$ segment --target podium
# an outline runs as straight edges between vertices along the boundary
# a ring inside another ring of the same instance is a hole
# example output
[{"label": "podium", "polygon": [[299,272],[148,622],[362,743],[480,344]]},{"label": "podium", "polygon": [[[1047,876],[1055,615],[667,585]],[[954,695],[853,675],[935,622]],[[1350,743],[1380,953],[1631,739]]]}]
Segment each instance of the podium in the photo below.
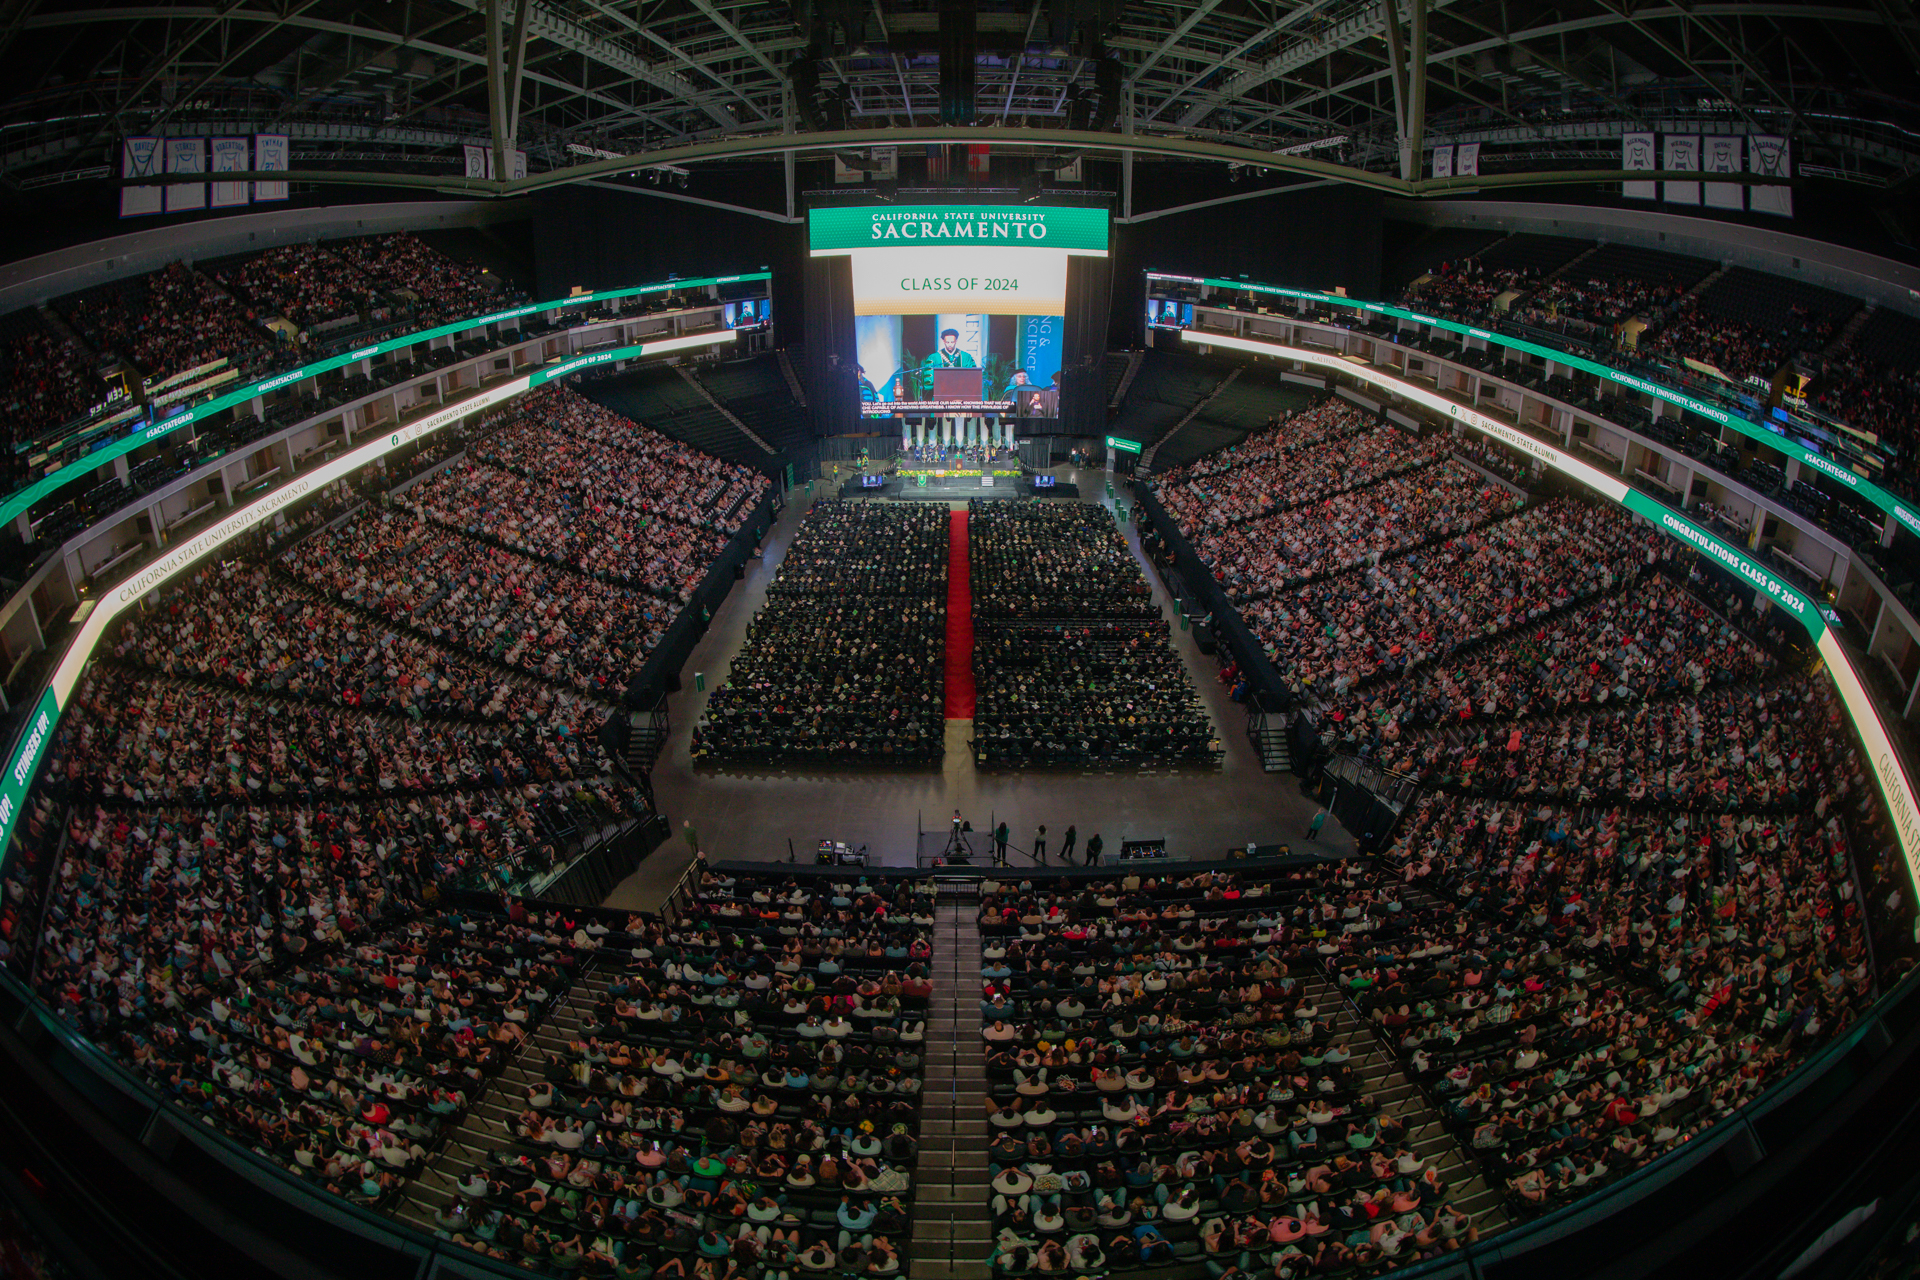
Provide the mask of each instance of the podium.
[{"label": "podium", "polygon": [[979,369],[935,368],[933,372],[932,401],[977,402],[982,400],[983,371]]}]

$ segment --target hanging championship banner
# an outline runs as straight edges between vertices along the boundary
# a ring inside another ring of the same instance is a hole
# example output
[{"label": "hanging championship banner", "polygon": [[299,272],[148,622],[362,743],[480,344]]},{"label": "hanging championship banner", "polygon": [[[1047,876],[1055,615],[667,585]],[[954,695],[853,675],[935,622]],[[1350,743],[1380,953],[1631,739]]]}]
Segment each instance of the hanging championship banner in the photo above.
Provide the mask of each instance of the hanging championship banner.
[{"label": "hanging championship banner", "polygon": [[516,180],[526,178],[528,170],[527,161],[527,153],[523,150],[509,150],[510,178]]},{"label": "hanging championship banner", "polygon": [[[1622,134],[1622,153],[1621,168],[1626,171],[1655,169],[1655,135],[1649,131]],[[1656,198],[1656,184],[1652,182],[1627,181],[1622,184],[1622,195],[1627,198],[1652,200]]]},{"label": "hanging championship banner", "polygon": [[465,163],[465,177],[469,179],[486,179],[489,175],[490,148],[473,144],[465,144],[463,148]]},{"label": "hanging championship banner", "polygon": [[[1698,170],[1700,166],[1700,139],[1698,135],[1665,135],[1663,139],[1664,147],[1664,168],[1668,170]],[[1664,201],[1673,203],[1700,204],[1700,183],[1696,181],[1669,181],[1664,183]]]},{"label": "hanging championship banner", "polygon": [[1478,157],[1481,143],[1470,143],[1458,145],[1454,170],[1455,176],[1478,176]]},{"label": "hanging championship banner", "polygon": [[[260,133],[254,136],[254,171],[287,171],[290,167],[290,149],[288,135]],[[287,200],[289,195],[289,185],[283,181],[257,181],[254,185],[254,198],[255,202]]]},{"label": "hanging championship banner", "polygon": [[[122,176],[126,178],[147,177],[160,173],[160,140],[155,137],[142,136],[124,138],[122,149]],[[161,186],[130,185],[121,188],[120,217],[127,217],[161,213],[164,206],[164,192]]]},{"label": "hanging championship banner", "polygon": [[1433,151],[1432,162],[1432,177],[1437,180],[1451,177],[1453,173],[1454,146],[1436,146]]},{"label": "hanging championship banner", "polygon": [[[212,172],[217,173],[245,172],[250,168],[249,139],[245,137],[212,138]],[[244,181],[216,182],[211,187],[211,204],[215,207],[225,207],[248,204],[251,199],[250,184]]]}]

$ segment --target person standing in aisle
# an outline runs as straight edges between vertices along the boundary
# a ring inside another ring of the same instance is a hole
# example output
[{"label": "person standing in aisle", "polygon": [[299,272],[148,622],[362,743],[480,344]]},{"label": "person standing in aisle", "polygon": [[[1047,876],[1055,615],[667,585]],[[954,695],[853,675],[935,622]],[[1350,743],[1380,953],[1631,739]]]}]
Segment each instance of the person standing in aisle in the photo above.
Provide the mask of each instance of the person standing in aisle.
[{"label": "person standing in aisle", "polygon": [[1318,835],[1328,816],[1327,810],[1323,808],[1318,810],[1312,819],[1304,838],[1310,841],[1317,840]]},{"label": "person standing in aisle", "polygon": [[697,832],[690,820],[683,820],[683,827],[682,834],[689,848],[690,854],[697,856],[701,853],[699,837]]},{"label": "person standing in aisle", "polygon": [[1008,862],[1007,854],[1010,831],[1008,824],[1004,820],[998,824],[993,834],[995,850],[994,859],[995,865],[1006,866]]},{"label": "person standing in aisle", "polygon": [[1032,850],[1036,863],[1043,864],[1047,861],[1046,854],[1046,826],[1042,824],[1036,829]]},{"label": "person standing in aisle", "polygon": [[1061,852],[1063,864],[1072,865],[1077,839],[1077,830],[1075,824],[1070,824],[1065,833],[1062,841]]}]

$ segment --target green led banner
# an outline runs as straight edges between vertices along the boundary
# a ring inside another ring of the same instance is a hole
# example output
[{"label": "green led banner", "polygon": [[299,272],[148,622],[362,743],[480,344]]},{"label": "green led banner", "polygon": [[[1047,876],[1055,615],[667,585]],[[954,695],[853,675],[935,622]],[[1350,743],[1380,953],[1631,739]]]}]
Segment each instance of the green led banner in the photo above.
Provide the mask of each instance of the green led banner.
[{"label": "green led banner", "polygon": [[1114,451],[1136,454],[1142,453],[1142,445],[1137,442],[1122,438],[1107,436],[1106,441],[1107,446]]},{"label": "green led banner", "polygon": [[1108,212],[1103,208],[1030,206],[1026,205],[920,206],[883,205],[814,209],[809,215],[809,249],[814,256],[833,255],[854,249],[989,244],[999,247],[1038,248],[1104,256],[1108,247]]},{"label": "green led banner", "polygon": [[1817,605],[1799,589],[1750,555],[1676,512],[1663,503],[1637,490],[1629,489],[1623,497],[1623,504],[1675,539],[1685,543],[1731,572],[1792,617],[1818,642],[1826,629],[1826,622]]},{"label": "green led banner", "polygon": [[58,489],[108,463],[173,432],[291,384],[380,355],[507,320],[565,308],[650,294],[771,280],[770,272],[668,281],[529,304],[465,319],[378,342],[243,386],[164,419],[86,455],[83,459],[48,475],[0,503],[0,523],[9,522]]},{"label": "green led banner", "polygon": [[[1920,516],[1911,505],[1839,462],[1805,448],[1801,444],[1729,410],[1686,393],[1578,355],[1486,329],[1387,304],[1361,301],[1341,295],[1222,279],[1172,276],[1149,273],[1148,280],[1161,279],[1216,288],[1272,295],[1324,305],[1349,308],[1393,318],[1410,320],[1463,336],[1469,336],[1576,369],[1699,414],[1777,450],[1809,468],[1842,484],[1920,535]],[[1207,335],[1196,333],[1190,340],[1197,344],[1208,342]]]},{"label": "green led banner", "polygon": [[50,745],[54,729],[60,717],[60,703],[54,691],[49,687],[43,694],[8,765],[4,779],[0,779],[0,852],[4,852],[16,819],[23,808],[27,792],[41,759]]}]

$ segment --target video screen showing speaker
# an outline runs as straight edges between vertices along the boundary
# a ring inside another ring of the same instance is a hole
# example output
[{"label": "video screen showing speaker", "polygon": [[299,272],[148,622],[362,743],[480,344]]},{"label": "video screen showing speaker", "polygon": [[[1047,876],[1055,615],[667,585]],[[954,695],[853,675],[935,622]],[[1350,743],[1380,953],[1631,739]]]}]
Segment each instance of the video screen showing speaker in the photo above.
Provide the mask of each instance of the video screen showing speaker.
[{"label": "video screen showing speaker", "polygon": [[771,301],[767,298],[757,298],[725,303],[724,316],[727,327],[731,329],[750,329],[764,327],[771,322]]},{"label": "video screen showing speaker", "polygon": [[856,316],[857,383],[864,409],[881,414],[896,412],[997,412],[1029,417],[1058,416],[1063,320],[1058,316],[935,313]]},{"label": "video screen showing speaker", "polygon": [[1193,303],[1167,299],[1150,298],[1147,305],[1146,321],[1151,327],[1183,330],[1191,327],[1193,320]]},{"label": "video screen showing speaker", "polygon": [[1102,208],[958,205],[954,206],[863,206],[814,209],[808,221],[812,256],[847,256],[851,265],[857,393],[867,416],[951,413],[1049,418],[1059,416],[1065,346],[1070,256],[1107,256],[1108,213]]}]

